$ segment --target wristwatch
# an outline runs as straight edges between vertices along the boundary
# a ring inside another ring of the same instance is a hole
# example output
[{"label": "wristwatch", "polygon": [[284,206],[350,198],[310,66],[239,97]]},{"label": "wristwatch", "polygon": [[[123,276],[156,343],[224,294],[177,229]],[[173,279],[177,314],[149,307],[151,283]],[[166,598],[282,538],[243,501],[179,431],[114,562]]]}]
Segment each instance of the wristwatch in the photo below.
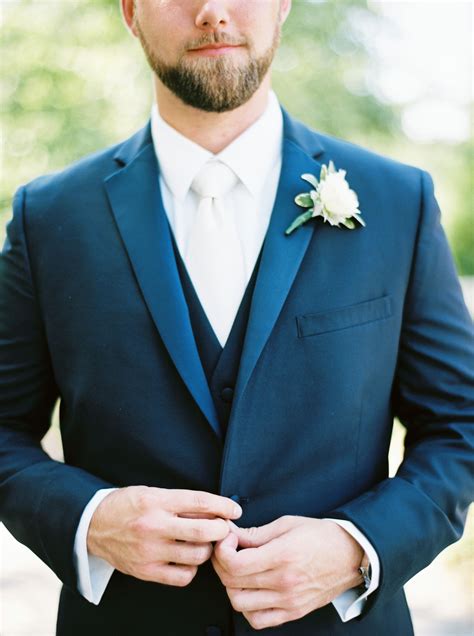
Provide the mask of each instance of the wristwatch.
[{"label": "wristwatch", "polygon": [[363,579],[363,583],[366,589],[370,588],[371,581],[371,577],[372,573],[371,570],[371,566],[367,555],[364,552],[364,556],[358,570],[361,575]]}]

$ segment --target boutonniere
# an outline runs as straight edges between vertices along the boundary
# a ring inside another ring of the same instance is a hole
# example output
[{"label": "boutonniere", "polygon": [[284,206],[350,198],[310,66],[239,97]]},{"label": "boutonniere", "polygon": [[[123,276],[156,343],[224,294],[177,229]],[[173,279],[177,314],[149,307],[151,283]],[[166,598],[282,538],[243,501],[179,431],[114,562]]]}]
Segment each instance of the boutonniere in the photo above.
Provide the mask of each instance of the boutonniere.
[{"label": "boutonniere", "polygon": [[362,226],[366,225],[360,214],[358,197],[345,179],[346,171],[341,169],[336,171],[333,161],[329,161],[329,165],[322,164],[319,183],[316,177],[310,174],[304,174],[300,177],[311,184],[315,188],[307,192],[298,194],[294,200],[300,207],[309,208],[305,212],[295,218],[289,227],[284,232],[288,235],[294,230],[313,217],[321,216],[324,222],[328,222],[332,225],[338,226],[342,225],[353,230],[356,226],[353,219],[357,220]]}]

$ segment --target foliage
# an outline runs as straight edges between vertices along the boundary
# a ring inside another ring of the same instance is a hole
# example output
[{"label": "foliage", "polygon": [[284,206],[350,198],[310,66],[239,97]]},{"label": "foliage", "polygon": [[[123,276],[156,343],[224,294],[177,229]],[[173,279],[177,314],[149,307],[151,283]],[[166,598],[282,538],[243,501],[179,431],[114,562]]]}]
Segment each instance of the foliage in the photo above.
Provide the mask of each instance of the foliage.
[{"label": "foliage", "polygon": [[[12,0],[2,4],[1,76],[3,141],[0,192],[0,226],[2,230],[9,211],[12,196],[17,187],[38,175],[57,170],[87,154],[123,139],[144,124],[149,115],[152,93],[151,75],[139,43],[127,32],[121,17],[119,0],[70,0],[66,2],[27,0]],[[292,113],[316,129],[366,146],[408,163],[417,155],[419,165],[429,170],[432,165],[435,182],[455,202],[456,222],[461,228],[450,233],[461,272],[474,274],[469,216],[469,203],[466,188],[469,178],[467,161],[461,172],[448,169],[458,148],[447,148],[440,160],[434,165],[431,150],[408,142],[401,131],[399,109],[378,100],[371,89],[368,73],[370,53],[361,23],[372,22],[372,32],[380,18],[363,0],[342,0],[326,2],[314,0],[293,0],[293,8],[283,30],[283,37],[273,68],[273,85],[283,105]],[[457,195],[461,190],[467,195],[461,201]]]},{"label": "foliage", "polygon": [[274,64],[273,81],[275,89],[283,104],[296,116],[315,128],[342,138],[350,139],[355,130],[369,130],[385,139],[395,130],[400,130],[397,112],[388,105],[380,103],[369,90],[366,73],[369,51],[358,27],[364,21],[376,21],[381,19],[368,8],[365,0],[351,0],[344,2],[294,2],[291,12],[284,26],[281,45]]},{"label": "foliage", "polygon": [[474,216],[472,207],[474,199],[473,196],[473,184],[472,179],[474,163],[474,143],[472,139],[469,144],[467,143],[458,148],[458,153],[463,165],[463,168],[458,176],[457,181],[459,188],[457,206],[459,211],[454,218],[448,234],[452,244],[455,246],[454,254],[458,271],[460,275],[474,275]]},{"label": "foliage", "polygon": [[[118,0],[90,0],[59,2],[34,2],[30,1],[8,3],[4,8],[5,25],[2,42],[2,90],[6,107],[2,117],[6,134],[3,160],[5,165],[0,197],[2,210],[9,204],[12,192],[19,184],[39,174],[60,168],[83,155],[122,139],[143,124],[148,114],[151,97],[150,73],[140,46],[127,31],[121,17]],[[363,66],[364,52],[362,45],[351,39],[347,23],[349,18],[348,9],[364,5],[360,0],[345,3],[322,3],[295,2],[285,27],[275,75],[275,88],[289,110],[327,131],[347,136],[354,127],[374,127],[386,133],[391,117],[389,110],[370,96],[360,97],[347,92],[343,82],[346,67],[351,66],[355,71]],[[291,76],[291,90],[287,89]]]},{"label": "foliage", "polygon": [[2,92],[4,99],[3,125],[6,132],[3,156],[4,167],[1,188],[1,209],[8,205],[13,188],[37,175],[60,168],[86,154],[124,138],[143,123],[151,94],[151,82],[140,51],[122,24],[118,0],[92,0],[79,2],[11,3],[3,7],[5,24],[2,41]]}]

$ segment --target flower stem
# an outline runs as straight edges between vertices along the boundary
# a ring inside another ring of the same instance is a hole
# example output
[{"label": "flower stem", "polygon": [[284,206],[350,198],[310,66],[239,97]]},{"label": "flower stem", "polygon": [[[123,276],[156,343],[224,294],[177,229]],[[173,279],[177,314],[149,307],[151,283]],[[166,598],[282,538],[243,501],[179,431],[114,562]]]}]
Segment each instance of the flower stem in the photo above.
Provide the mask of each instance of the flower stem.
[{"label": "flower stem", "polygon": [[289,227],[285,230],[285,234],[288,235],[294,230],[311,218],[313,215],[313,210],[311,209],[312,210],[308,210],[297,217],[294,220]]}]

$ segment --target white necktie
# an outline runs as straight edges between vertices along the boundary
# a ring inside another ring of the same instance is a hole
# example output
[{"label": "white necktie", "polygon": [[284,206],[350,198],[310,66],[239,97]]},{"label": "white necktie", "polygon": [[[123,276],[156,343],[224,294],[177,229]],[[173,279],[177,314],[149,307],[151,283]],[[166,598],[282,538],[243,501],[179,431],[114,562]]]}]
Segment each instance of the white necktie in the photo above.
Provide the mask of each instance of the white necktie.
[{"label": "white necktie", "polygon": [[192,275],[192,281],[199,299],[220,343],[223,347],[230,331],[243,296],[247,281],[244,258],[235,223],[231,197],[227,196],[238,181],[238,177],[227,165],[220,161],[212,161],[205,164],[192,182],[191,187],[200,197],[197,212],[188,239],[185,256],[185,262]]}]

